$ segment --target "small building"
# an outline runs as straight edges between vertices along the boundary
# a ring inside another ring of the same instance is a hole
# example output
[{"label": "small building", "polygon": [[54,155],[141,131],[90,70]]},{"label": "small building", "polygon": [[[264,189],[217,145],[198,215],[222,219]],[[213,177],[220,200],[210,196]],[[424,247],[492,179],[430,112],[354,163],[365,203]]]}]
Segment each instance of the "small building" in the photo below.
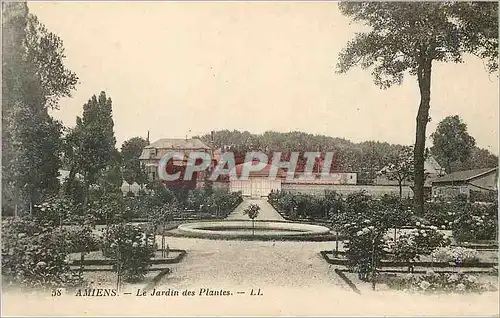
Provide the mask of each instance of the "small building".
[{"label": "small building", "polygon": [[461,194],[470,197],[473,192],[487,193],[491,193],[498,190],[498,167],[494,168],[488,168],[453,172],[444,176],[433,180],[432,183],[432,194],[434,198],[449,199]]},{"label": "small building", "polygon": [[356,187],[356,183],[357,177],[356,173],[337,172],[328,174],[328,176],[324,176],[320,173],[312,173],[309,179],[303,179],[304,172],[294,172],[294,179],[287,179],[287,173],[286,169],[276,168],[276,177],[270,177],[270,171],[273,166],[269,164],[259,171],[250,171],[248,178],[240,179],[244,167],[253,164],[252,162],[247,162],[235,166],[235,171],[229,179],[230,189],[231,192],[241,192],[243,196],[254,197],[267,197],[273,191],[278,191],[285,190],[291,192],[309,193],[311,190],[314,194],[318,188],[322,193],[337,186],[352,186]]},{"label": "small building", "polygon": [[231,192],[241,192],[243,196],[252,197],[266,197],[273,191],[280,191],[282,179],[286,176],[282,169],[275,168],[277,169],[276,178],[269,178],[270,171],[273,166],[271,164],[267,164],[264,168],[259,171],[250,171],[248,177],[249,178],[241,178],[242,173],[244,168],[252,165],[252,162],[235,165],[234,171],[232,171],[229,180],[229,188]]}]

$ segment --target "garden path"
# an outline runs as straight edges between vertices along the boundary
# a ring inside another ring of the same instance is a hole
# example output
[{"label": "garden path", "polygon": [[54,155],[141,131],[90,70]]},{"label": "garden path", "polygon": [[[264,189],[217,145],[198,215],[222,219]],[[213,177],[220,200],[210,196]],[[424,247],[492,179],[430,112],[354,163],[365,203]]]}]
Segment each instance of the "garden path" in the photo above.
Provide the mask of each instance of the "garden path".
[{"label": "garden path", "polygon": [[232,287],[237,291],[246,291],[250,288],[262,288],[268,286],[316,288],[320,286],[324,286],[341,288],[342,283],[329,264],[322,260],[319,251],[332,248],[332,242],[248,241],[224,240],[209,240],[203,239],[167,237],[169,246],[187,250],[188,253],[182,262],[173,266],[173,273],[164,278],[160,285],[176,288],[201,287],[207,286],[216,289]]},{"label": "garden path", "polygon": [[[197,296],[168,298],[154,303],[155,312],[163,311],[171,315],[241,315],[250,316],[265,315],[272,316],[295,315],[337,315],[341,316],[364,315],[386,316],[391,315],[405,316],[417,313],[424,315],[491,315],[498,312],[497,293],[477,295],[451,295],[431,297],[424,295],[414,295],[396,291],[380,290],[372,292],[368,283],[357,285],[363,292],[362,296],[354,293],[334,271],[334,266],[328,264],[321,258],[319,251],[333,248],[333,242],[247,241],[217,240],[169,237],[168,244],[174,248],[186,249],[188,253],[181,263],[171,266],[172,272],[161,279],[156,288],[160,290],[194,291]],[[201,288],[207,288],[214,291],[226,290],[233,293],[231,296],[198,296]],[[252,288],[255,294],[259,288],[263,296],[249,296]]]},{"label": "garden path", "polygon": [[237,220],[243,219],[248,221],[248,216],[244,215],[243,212],[250,204],[257,204],[261,209],[256,219],[257,220],[280,221],[284,221],[285,219],[269,204],[266,199],[247,199],[245,198],[241,204],[237,206],[233,212],[226,219]]}]

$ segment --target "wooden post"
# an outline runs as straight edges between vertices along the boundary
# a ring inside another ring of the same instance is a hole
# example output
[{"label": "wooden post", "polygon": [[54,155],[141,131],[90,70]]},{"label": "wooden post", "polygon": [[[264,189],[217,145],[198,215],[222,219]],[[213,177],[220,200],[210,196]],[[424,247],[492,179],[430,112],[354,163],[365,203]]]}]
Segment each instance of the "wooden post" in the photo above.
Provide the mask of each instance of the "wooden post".
[{"label": "wooden post", "polygon": [[335,247],[337,254],[338,252],[339,243],[338,234],[338,230],[335,231],[336,235],[336,242]]},{"label": "wooden post", "polygon": [[120,248],[118,244],[117,257],[117,278],[116,287],[118,294],[120,290],[121,280],[121,257]]},{"label": "wooden post", "polygon": [[372,276],[372,290],[375,290],[375,256],[374,258],[375,250],[375,236],[372,232],[373,237],[372,240]]},{"label": "wooden post", "polygon": [[84,267],[84,259],[85,261],[84,251],[81,251],[80,264],[80,275],[84,276],[83,275]]}]

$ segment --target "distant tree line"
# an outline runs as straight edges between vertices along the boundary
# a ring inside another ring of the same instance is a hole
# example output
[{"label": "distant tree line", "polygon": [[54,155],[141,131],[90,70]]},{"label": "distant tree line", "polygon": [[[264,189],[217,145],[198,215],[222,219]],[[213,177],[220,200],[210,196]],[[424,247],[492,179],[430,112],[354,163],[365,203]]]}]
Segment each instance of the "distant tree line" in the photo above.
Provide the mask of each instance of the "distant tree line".
[{"label": "distant tree line", "polygon": [[[296,131],[292,132],[282,132],[268,131],[262,134],[254,134],[247,131],[227,130],[221,130],[213,133],[195,137],[200,139],[205,143],[223,151],[232,151],[236,153],[236,164],[243,162],[245,153],[249,151],[262,151],[267,153],[271,162],[273,152],[282,152],[282,161],[290,158],[286,155],[294,151],[303,152],[333,152],[334,156],[331,171],[352,172],[358,172],[358,183],[367,184],[373,183],[378,171],[390,165],[396,165],[398,159],[407,152],[409,146],[376,141],[367,141],[359,143],[355,143],[346,139],[305,133]],[[438,163],[449,172],[463,170],[496,167],[498,162],[498,157],[487,150],[476,146],[473,138],[467,133],[466,126],[458,116],[449,116],[442,121],[432,136],[435,142],[434,146],[427,150],[428,154],[434,156]],[[305,159],[299,157],[298,171],[304,168]],[[450,120],[452,127],[443,132],[441,127],[450,125]],[[460,154],[459,158],[453,154]],[[453,134],[453,138],[447,136]],[[444,138],[447,142],[441,142]]]}]

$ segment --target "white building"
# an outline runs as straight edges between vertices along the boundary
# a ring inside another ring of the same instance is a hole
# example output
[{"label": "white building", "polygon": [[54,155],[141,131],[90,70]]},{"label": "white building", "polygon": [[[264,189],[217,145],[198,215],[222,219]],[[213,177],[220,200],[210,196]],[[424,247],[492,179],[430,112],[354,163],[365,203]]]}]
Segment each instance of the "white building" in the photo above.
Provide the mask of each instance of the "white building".
[{"label": "white building", "polygon": [[267,197],[273,191],[280,191],[284,188],[290,189],[294,188],[324,187],[329,188],[338,185],[356,185],[357,179],[356,173],[332,173],[327,176],[323,176],[317,173],[313,174],[312,178],[304,180],[300,179],[304,173],[296,173],[294,179],[290,180],[285,179],[287,175],[286,170],[282,169],[276,168],[277,172],[276,177],[269,177],[270,171],[273,166],[269,164],[259,171],[250,171],[248,178],[241,179],[243,168],[253,164],[250,162],[236,165],[229,180],[231,192],[241,192],[243,196],[250,197]]}]

